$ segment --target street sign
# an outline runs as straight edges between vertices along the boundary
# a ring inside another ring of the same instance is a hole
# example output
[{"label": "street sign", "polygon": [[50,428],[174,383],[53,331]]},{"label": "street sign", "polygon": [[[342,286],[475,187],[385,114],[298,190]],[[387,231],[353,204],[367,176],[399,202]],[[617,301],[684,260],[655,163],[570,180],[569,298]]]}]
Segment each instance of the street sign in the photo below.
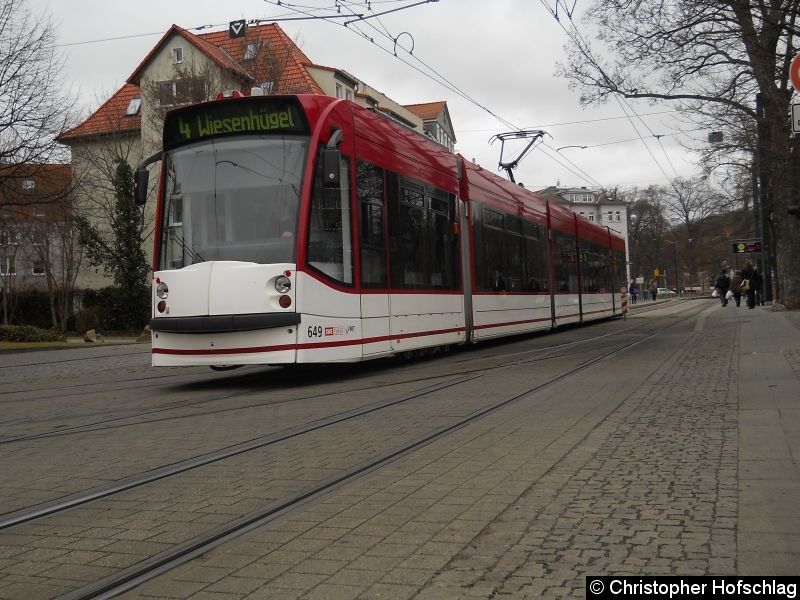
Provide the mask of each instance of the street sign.
[{"label": "street sign", "polygon": [[792,133],[800,133],[800,104],[792,104],[791,107]]},{"label": "street sign", "polygon": [[733,242],[732,246],[732,250],[734,254],[762,252],[762,246],[760,240],[742,240],[744,241]]},{"label": "street sign", "polygon": [[795,56],[792,60],[790,67],[790,79],[793,86],[796,91],[800,92],[800,54]]},{"label": "street sign", "polygon": [[239,20],[229,22],[229,38],[233,39],[234,38],[244,37],[246,33],[246,22],[243,18]]}]

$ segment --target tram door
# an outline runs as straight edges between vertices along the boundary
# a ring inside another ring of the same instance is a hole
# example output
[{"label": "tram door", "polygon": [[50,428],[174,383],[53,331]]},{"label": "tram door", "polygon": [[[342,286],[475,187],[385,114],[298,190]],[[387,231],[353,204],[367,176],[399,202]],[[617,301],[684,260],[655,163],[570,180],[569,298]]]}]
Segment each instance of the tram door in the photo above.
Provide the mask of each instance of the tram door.
[{"label": "tram door", "polygon": [[389,337],[390,309],[388,289],[386,246],[386,225],[384,195],[385,185],[385,170],[367,161],[356,160],[356,182],[360,269],[362,334],[364,357],[374,357],[391,351]]}]

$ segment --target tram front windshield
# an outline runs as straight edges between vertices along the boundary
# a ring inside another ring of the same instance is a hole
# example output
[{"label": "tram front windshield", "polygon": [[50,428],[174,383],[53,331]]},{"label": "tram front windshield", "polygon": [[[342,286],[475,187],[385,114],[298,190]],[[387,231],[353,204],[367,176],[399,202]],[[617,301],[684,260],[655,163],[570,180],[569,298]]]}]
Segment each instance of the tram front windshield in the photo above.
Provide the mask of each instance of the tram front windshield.
[{"label": "tram front windshield", "polygon": [[178,269],[197,263],[209,261],[241,261],[265,264],[295,262],[297,228],[302,178],[308,150],[308,138],[303,136],[270,136],[230,137],[206,141],[178,148],[167,153],[162,223],[160,269]]}]

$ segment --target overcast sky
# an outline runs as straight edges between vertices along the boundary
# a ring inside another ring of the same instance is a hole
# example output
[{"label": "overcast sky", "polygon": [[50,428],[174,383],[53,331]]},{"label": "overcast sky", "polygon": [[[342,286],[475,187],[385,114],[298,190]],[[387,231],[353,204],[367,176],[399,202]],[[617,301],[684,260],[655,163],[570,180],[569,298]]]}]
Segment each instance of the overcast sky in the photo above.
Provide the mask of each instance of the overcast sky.
[{"label": "overcast sky", "polygon": [[[516,180],[535,190],[549,185],[645,187],[650,184],[667,184],[667,177],[695,175],[694,157],[679,144],[691,139],[673,129],[676,116],[669,105],[632,104],[647,125],[626,119],[618,103],[583,108],[565,80],[555,76],[556,62],[565,55],[566,35],[544,6],[556,0],[440,0],[382,16],[357,26],[389,52],[340,25],[320,20],[286,21],[279,24],[314,63],[345,69],[402,104],[446,100],[457,136],[456,150],[486,168],[496,170],[501,145],[488,143],[493,135],[511,130],[491,112],[517,127],[543,129],[549,133],[547,153],[537,150],[525,158],[515,173]],[[271,19],[302,16],[292,6],[334,6],[334,0],[304,0],[278,7],[273,0],[138,0],[132,3],[109,0],[26,0],[33,13],[49,12],[58,33],[59,49],[66,59],[65,84],[76,88],[87,113],[119,88],[161,36],[173,23],[197,33],[196,28],[208,24],[224,30],[230,20]],[[429,66],[475,102],[469,101],[392,56],[393,42],[384,36],[398,37],[398,44],[409,51],[413,40],[413,58],[399,49],[397,54],[422,71]],[[414,0],[372,0],[373,13],[413,4]],[[587,0],[577,0],[577,10],[588,7]],[[708,132],[694,132],[696,141],[706,136]],[[507,147],[507,160],[519,148]],[[637,137],[646,136],[648,149]],[[560,158],[561,165],[546,154]],[[659,143],[652,135],[663,135]]]}]

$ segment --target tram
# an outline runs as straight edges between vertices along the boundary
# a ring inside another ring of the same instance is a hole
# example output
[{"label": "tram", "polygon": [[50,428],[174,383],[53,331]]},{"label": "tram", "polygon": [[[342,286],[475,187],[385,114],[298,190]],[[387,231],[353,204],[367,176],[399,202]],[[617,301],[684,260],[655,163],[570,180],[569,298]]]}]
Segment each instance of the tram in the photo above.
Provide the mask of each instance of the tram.
[{"label": "tram", "polygon": [[381,114],[340,99],[318,95],[250,96],[219,99],[173,110],[165,118],[162,152],[140,163],[135,175],[135,198],[140,205],[146,201],[149,164],[160,161],[152,288],[152,365],[161,366],[274,364],[352,362],[465,344],[625,314],[625,241],[610,229],[585,221],[564,207],[501,178]]}]

